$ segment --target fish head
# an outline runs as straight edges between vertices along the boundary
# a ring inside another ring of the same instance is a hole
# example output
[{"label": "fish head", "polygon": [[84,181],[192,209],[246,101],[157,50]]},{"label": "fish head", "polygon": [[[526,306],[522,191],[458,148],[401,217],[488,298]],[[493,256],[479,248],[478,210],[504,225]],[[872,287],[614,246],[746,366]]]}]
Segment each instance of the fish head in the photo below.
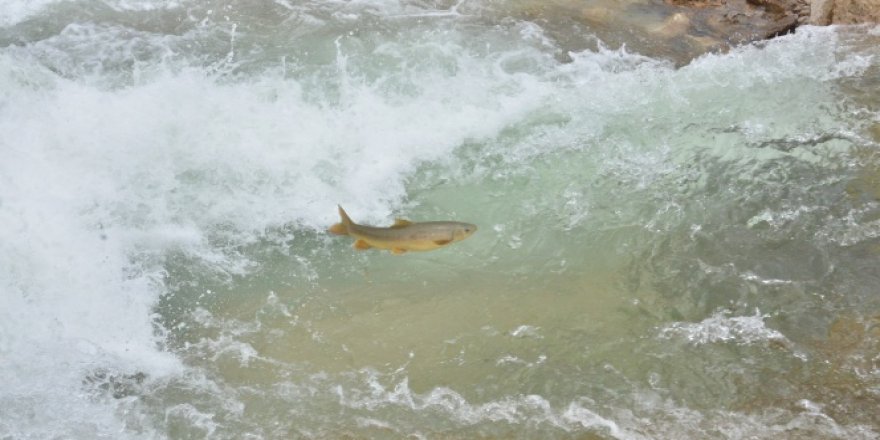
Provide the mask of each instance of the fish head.
[{"label": "fish head", "polygon": [[456,224],[453,230],[453,241],[460,241],[465,239],[472,235],[477,229],[477,225],[466,223],[456,223]]}]

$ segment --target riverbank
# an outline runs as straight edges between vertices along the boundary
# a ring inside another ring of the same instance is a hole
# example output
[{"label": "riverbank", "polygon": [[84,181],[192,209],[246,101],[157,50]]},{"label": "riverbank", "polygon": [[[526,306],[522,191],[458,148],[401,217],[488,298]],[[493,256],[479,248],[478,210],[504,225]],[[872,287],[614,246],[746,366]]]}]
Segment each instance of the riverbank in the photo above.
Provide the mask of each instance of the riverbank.
[{"label": "riverbank", "polygon": [[555,0],[551,1],[539,1],[513,2],[512,17],[536,22],[554,38],[563,50],[581,51],[592,43],[571,38],[571,28],[580,28],[595,35],[598,40],[612,48],[624,47],[628,50],[654,58],[667,59],[679,66],[684,65],[703,54],[725,52],[737,46],[795,32],[798,27],[806,25],[853,24],[879,22],[880,18],[880,0],[672,0],[588,1]]}]

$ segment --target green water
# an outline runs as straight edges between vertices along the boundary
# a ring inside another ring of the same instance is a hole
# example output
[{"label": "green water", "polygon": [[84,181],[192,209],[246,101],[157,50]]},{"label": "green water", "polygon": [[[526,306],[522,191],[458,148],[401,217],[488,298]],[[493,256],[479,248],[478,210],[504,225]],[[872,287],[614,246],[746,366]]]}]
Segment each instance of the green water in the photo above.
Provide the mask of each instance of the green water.
[{"label": "green water", "polygon": [[[580,20],[568,31],[545,9],[539,19],[517,2],[276,2],[149,3],[47,3],[39,12],[10,8],[0,31],[0,146],[9,152],[0,171],[0,255],[2,287],[0,344],[0,438],[847,438],[876,438],[880,429],[880,175],[877,29],[803,28],[795,35],[698,59],[678,69],[673,62],[599,44],[622,35]],[[468,221],[481,227],[473,237],[437,251],[402,255],[353,249],[349,238],[328,235],[338,203],[358,222],[386,226],[396,218]],[[662,18],[651,3],[633,23]]]}]

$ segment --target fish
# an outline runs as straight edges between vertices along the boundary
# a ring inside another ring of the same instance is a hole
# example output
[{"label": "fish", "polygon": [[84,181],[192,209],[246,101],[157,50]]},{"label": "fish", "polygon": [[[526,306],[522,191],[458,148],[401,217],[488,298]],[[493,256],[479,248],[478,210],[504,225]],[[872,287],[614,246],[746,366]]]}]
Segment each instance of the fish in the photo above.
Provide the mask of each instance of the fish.
[{"label": "fish", "polygon": [[471,236],[477,229],[476,225],[468,223],[453,221],[412,222],[404,219],[397,219],[391,227],[378,227],[356,224],[351,219],[342,207],[338,206],[341,222],[331,226],[327,231],[333,234],[350,236],[355,239],[353,247],[359,250],[366,250],[372,248],[388,250],[392,253],[398,255],[411,251],[428,251],[444,247],[454,242],[461,241]]}]

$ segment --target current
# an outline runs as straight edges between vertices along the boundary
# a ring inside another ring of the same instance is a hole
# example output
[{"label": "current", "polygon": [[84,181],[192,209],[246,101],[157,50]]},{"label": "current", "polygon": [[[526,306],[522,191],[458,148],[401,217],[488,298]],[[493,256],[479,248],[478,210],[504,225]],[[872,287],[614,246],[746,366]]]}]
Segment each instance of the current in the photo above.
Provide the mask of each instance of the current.
[{"label": "current", "polygon": [[[878,439],[880,431],[880,27],[801,27],[793,34],[679,63],[606,41],[606,29],[540,19],[522,12],[542,3],[525,0],[259,0],[7,0],[0,8],[0,440],[23,439]],[[365,224],[388,225],[396,218],[467,221],[481,228],[472,238],[439,251],[401,255],[361,250],[324,232],[337,218],[337,204]]]}]

